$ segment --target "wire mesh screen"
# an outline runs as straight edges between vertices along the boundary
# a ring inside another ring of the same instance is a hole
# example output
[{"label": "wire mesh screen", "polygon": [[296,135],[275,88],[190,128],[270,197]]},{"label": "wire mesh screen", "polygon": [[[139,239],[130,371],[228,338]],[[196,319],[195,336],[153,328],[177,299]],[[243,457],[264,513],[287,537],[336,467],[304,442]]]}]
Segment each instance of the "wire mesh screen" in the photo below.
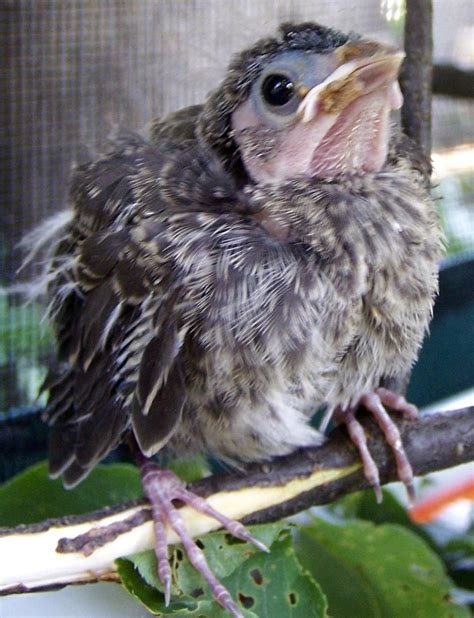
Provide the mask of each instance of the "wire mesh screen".
[{"label": "wire mesh screen", "polygon": [[[282,21],[311,19],[346,30],[353,30],[401,43],[403,3],[397,0],[366,0],[355,4],[346,0],[316,1],[292,0],[242,0],[237,3],[230,0],[115,0],[5,0],[0,3],[3,50],[0,56],[3,95],[0,106],[2,152],[0,164],[1,229],[1,281],[4,286],[12,283],[21,257],[15,246],[21,237],[44,217],[67,206],[67,185],[72,165],[91,157],[117,126],[139,131],[154,117],[180,107],[201,101],[220,79],[232,53],[273,30]],[[435,103],[435,143],[441,174],[441,188],[446,194],[444,213],[452,250],[458,251],[474,246],[472,169],[466,163],[466,157],[455,158],[460,146],[473,149],[473,103],[443,99]],[[21,307],[17,299],[0,295],[0,411],[32,403],[44,373],[50,346],[47,330],[41,326],[38,306]],[[473,24],[471,1],[458,0],[453,12],[449,0],[435,0],[435,35],[438,56],[445,56],[452,61],[474,62],[466,27]],[[450,44],[454,33],[460,31],[457,47]]]}]

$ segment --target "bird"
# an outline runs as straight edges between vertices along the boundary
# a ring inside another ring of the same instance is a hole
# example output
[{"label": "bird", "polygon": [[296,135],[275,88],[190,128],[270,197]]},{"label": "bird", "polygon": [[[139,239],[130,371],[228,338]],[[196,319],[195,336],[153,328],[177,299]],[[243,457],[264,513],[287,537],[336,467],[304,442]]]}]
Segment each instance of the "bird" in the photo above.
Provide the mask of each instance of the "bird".
[{"label": "bird", "polygon": [[438,284],[438,263],[444,245],[435,206],[429,192],[430,161],[393,123],[391,112],[401,107],[402,97],[397,79],[404,56],[397,48],[310,22],[282,24],[273,37],[264,38],[233,58],[222,82],[203,102],[154,120],[147,135],[121,131],[99,157],[79,166],[72,176],[68,211],[47,234],[48,260],[46,270],[48,310],[57,341],[57,352],[44,386],[50,392],[43,417],[50,426],[49,467],[52,478],[62,477],[65,488],[74,487],[112,450],[127,440],[134,449],[154,518],[158,572],[169,603],[171,578],[164,527],[166,523],[176,530],[192,563],[204,575],[217,601],[234,616],[242,616],[239,608],[206,564],[202,553],[187,533],[172,500],[179,500],[215,518],[234,535],[264,548],[239,522],[231,521],[190,491],[176,475],[151,459],[159,452],[183,456],[201,452],[231,466],[263,461],[324,442],[325,432],[310,424],[315,411],[324,406],[328,419],[344,423],[360,454],[366,476],[380,498],[380,479],[356,413],[361,405],[373,415],[394,452],[400,478],[412,493],[413,474],[396,426],[386,408],[415,419],[416,407],[382,385],[413,366],[428,327]]}]

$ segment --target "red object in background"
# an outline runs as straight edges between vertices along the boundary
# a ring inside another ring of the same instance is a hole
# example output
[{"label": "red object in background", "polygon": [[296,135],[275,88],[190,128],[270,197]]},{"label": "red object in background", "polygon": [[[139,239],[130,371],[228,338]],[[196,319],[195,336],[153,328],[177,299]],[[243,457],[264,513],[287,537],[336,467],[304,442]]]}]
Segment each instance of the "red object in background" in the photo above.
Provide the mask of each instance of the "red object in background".
[{"label": "red object in background", "polygon": [[465,499],[474,500],[474,476],[456,485],[441,489],[421,501],[413,507],[409,509],[409,517],[416,523],[427,523],[432,521],[437,518],[446,507],[459,500]]}]

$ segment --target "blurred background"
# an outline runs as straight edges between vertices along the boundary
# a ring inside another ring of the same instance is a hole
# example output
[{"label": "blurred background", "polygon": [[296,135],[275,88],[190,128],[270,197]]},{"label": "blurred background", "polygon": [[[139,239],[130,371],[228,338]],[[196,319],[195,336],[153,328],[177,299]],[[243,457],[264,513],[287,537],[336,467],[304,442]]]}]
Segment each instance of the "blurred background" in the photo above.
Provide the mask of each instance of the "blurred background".
[{"label": "blurred background", "polygon": [[[239,0],[66,0],[4,0],[0,2],[1,38],[4,48],[0,54],[1,93],[0,98],[0,200],[0,286],[7,287],[14,282],[21,258],[17,245],[23,235],[50,214],[67,207],[68,180],[73,165],[94,155],[116,127],[141,131],[154,117],[202,100],[218,83],[232,54],[263,35],[271,33],[282,20],[315,20],[345,30],[353,30],[403,46],[404,0],[366,0],[354,3],[347,0]],[[422,406],[469,389],[474,384],[474,275],[470,254],[474,249],[474,106],[472,77],[474,73],[474,6],[471,0],[434,0],[434,56],[436,65],[462,71],[461,77],[472,81],[458,90],[451,73],[436,72],[436,90],[452,94],[435,94],[433,109],[433,156],[437,197],[447,237],[448,267],[432,330],[409,393]],[[42,404],[36,398],[51,351],[51,338],[37,305],[22,306],[19,299],[0,294],[0,412],[12,419]]]}]

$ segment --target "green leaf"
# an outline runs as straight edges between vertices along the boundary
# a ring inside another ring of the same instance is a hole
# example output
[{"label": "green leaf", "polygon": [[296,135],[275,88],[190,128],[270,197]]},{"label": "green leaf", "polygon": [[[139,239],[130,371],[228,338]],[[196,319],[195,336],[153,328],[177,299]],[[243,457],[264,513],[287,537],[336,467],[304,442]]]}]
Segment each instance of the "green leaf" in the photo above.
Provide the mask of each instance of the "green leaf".
[{"label": "green leaf", "polygon": [[142,577],[132,561],[128,559],[117,559],[115,563],[123,585],[128,592],[151,612],[156,615],[169,614],[174,614],[185,606],[173,600],[168,607],[165,606],[164,599],[164,595],[154,587],[146,582]]},{"label": "green leaf", "polygon": [[[327,508],[331,512],[342,518],[357,518],[367,520],[377,524],[386,523],[399,524],[420,536],[444,561],[448,574],[456,585],[467,590],[474,590],[474,531],[460,533],[440,523],[433,523],[422,525],[415,524],[409,517],[405,508],[389,490],[383,490],[384,499],[381,505],[377,504],[373,491],[359,492],[346,496]],[[429,476],[425,480],[429,482]]]},{"label": "green leaf", "polygon": [[244,563],[228,578],[223,581],[236,599],[248,599],[249,609],[261,618],[272,618],[276,617],[289,618],[314,618],[326,616],[327,603],[319,587],[309,575],[303,571],[297,559],[292,546],[290,535],[276,541],[271,548],[271,554],[257,553]]},{"label": "green leaf", "polygon": [[166,463],[166,468],[173,471],[181,479],[187,483],[191,483],[201,479],[210,474],[211,471],[207,457],[198,455],[192,458],[184,459],[176,459]]},{"label": "green leaf", "polygon": [[416,533],[436,551],[440,551],[438,545],[433,538],[425,528],[414,523],[408,515],[406,509],[398,500],[390,490],[383,489],[383,500],[381,504],[377,503],[375,493],[371,490],[363,491],[350,494],[344,497],[328,507],[333,512],[340,517],[344,519],[361,519],[370,521],[376,524],[398,524]]},{"label": "green leaf", "polygon": [[[257,550],[253,545],[237,541],[224,532],[210,534],[196,541],[203,550],[212,571],[229,590],[246,618],[322,618],[326,616],[327,603],[321,591],[309,574],[303,571],[293,550],[286,524],[284,530],[281,523],[250,527],[251,533],[271,547],[271,554],[266,554]],[[161,584],[156,577],[156,561],[153,552],[145,552],[117,561],[118,570],[125,587],[153,613],[166,615],[170,614],[184,618],[191,616],[210,618],[224,618],[228,615],[213,600],[208,587],[201,576],[189,562],[181,547],[176,546],[171,557],[174,580],[171,605],[165,607]]]},{"label": "green leaf", "polygon": [[422,539],[398,525],[389,524],[376,526],[368,522],[351,522],[343,526],[316,519],[312,525],[303,527],[296,533],[296,551],[302,565],[308,569],[321,586],[329,601],[329,613],[334,618],[399,618],[407,616],[425,618],[467,618],[468,611],[454,603],[450,595],[451,583],[445,572],[441,561]]},{"label": "green leaf", "polygon": [[[442,555],[447,566],[450,576],[458,587],[473,592],[474,590],[474,533],[471,531],[462,535],[458,535],[450,539],[442,548]],[[471,604],[474,603],[471,596]]]},{"label": "green leaf", "polygon": [[[251,556],[262,553],[252,544],[243,542],[225,532],[218,532],[199,539],[198,543],[205,555],[211,569],[217,578],[223,580],[236,571]],[[176,546],[173,551],[172,562],[174,573],[179,590],[186,594],[191,594],[198,588],[203,586],[202,577],[191,564],[180,546]],[[255,537],[270,548],[280,534],[285,534],[282,530],[287,528],[286,523],[279,523],[252,527],[251,530]]]},{"label": "green leaf", "polygon": [[85,513],[143,496],[138,469],[134,466],[126,464],[98,465],[79,486],[71,490],[65,490],[60,480],[52,480],[48,478],[46,462],[42,462],[26,470],[0,486],[0,526],[14,526],[20,524],[30,524],[46,519],[68,515]]}]

